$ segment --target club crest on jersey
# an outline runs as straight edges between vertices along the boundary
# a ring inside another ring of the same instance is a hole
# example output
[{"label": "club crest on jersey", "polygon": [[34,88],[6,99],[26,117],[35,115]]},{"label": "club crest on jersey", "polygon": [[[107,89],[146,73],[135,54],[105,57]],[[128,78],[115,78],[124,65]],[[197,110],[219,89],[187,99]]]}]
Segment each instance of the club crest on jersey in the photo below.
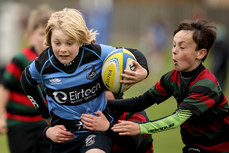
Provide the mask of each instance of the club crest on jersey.
[{"label": "club crest on jersey", "polygon": [[51,85],[60,84],[62,83],[60,79],[56,78],[53,78],[49,79],[49,80],[51,84]]},{"label": "club crest on jersey", "polygon": [[95,69],[95,65],[89,64],[91,65],[87,65],[84,69],[85,72],[86,70],[86,77],[88,80],[92,80],[96,77],[97,73]]},{"label": "club crest on jersey", "polygon": [[90,135],[85,139],[86,145],[86,146],[90,146],[95,143],[95,141],[96,135]]}]

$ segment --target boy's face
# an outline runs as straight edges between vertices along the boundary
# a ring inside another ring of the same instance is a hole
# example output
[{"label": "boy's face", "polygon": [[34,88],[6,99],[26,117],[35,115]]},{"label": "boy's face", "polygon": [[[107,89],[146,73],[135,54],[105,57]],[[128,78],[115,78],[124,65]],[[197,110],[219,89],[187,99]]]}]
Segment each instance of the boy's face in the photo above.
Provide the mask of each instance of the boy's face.
[{"label": "boy's face", "polygon": [[181,30],[174,36],[173,43],[172,56],[173,54],[173,62],[174,66],[177,71],[185,72],[189,72],[195,69],[201,63],[200,52],[202,51],[196,51],[196,44],[192,38],[193,32],[194,31],[186,30]]},{"label": "boy's face", "polygon": [[41,26],[38,27],[38,28],[30,33],[29,34],[29,39],[32,44],[33,45],[35,49],[38,54],[38,55],[42,53],[42,52],[48,47],[43,44],[43,43],[45,39],[45,27]]},{"label": "boy's face", "polygon": [[62,31],[63,30],[57,29],[56,28],[52,30],[51,40],[51,44],[54,54],[59,61],[63,64],[67,64],[74,60],[74,58],[78,55],[79,51],[80,44],[78,44],[75,40],[71,38]]}]

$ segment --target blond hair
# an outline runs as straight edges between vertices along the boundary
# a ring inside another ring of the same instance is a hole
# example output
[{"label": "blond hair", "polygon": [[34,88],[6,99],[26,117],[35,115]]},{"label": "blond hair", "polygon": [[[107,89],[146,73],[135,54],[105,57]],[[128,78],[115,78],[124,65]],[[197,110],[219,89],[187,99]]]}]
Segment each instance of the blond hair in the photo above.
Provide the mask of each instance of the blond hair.
[{"label": "blond hair", "polygon": [[51,9],[46,5],[40,5],[39,7],[34,10],[32,10],[29,16],[27,27],[27,29],[29,33],[34,31],[39,27],[44,27],[44,29],[51,15],[54,11]]},{"label": "blond hair", "polygon": [[96,35],[98,34],[97,31],[93,31],[93,29],[89,30],[88,29],[85,21],[82,14],[77,10],[75,9],[66,8],[61,11],[56,12],[52,14],[50,18],[46,27],[46,34],[45,45],[50,46],[51,46],[51,38],[52,30],[56,28],[61,30],[67,35],[75,40],[80,44],[89,44],[96,41]]}]

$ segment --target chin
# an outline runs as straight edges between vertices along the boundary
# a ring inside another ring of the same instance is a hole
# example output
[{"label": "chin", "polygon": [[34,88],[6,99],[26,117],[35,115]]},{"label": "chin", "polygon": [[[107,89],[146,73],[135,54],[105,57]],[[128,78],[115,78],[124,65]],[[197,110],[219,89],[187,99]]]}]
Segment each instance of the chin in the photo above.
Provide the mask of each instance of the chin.
[{"label": "chin", "polygon": [[61,60],[59,61],[63,64],[68,64],[70,62],[62,61]]},{"label": "chin", "polygon": [[178,67],[174,67],[175,70],[181,72],[184,70]]}]

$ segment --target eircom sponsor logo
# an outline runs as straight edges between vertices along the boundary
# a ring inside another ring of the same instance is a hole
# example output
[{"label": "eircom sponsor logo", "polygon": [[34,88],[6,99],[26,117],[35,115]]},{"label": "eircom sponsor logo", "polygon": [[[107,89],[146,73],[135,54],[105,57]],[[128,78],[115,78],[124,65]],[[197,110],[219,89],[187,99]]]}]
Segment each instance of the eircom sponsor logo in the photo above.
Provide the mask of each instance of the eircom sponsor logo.
[{"label": "eircom sponsor logo", "polygon": [[96,97],[96,93],[101,89],[101,86],[99,82],[97,83],[93,86],[91,88],[83,89],[79,90],[81,91],[69,91],[71,92],[57,91],[53,92],[53,94],[55,101],[59,103],[60,104],[76,104],[81,102],[86,101],[91,98]]}]

